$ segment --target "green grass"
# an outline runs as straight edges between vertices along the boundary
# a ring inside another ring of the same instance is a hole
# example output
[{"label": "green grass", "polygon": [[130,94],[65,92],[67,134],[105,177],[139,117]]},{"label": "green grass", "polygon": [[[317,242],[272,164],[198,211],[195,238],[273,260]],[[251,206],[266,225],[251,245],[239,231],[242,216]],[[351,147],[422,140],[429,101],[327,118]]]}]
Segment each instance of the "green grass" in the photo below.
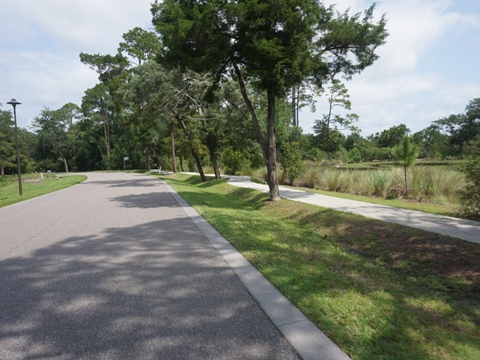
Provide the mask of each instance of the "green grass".
[{"label": "green grass", "polygon": [[374,204],[390,206],[404,209],[421,211],[433,214],[458,217],[459,206],[450,203],[442,204],[438,204],[422,202],[419,202],[397,198],[390,199],[356,195],[331,191],[325,191],[302,187],[290,187],[292,188],[334,197],[353,200],[361,201]]},{"label": "green grass", "polygon": [[[81,175],[74,175],[70,176],[65,176],[61,178],[47,177],[39,182],[23,182],[22,185],[23,195],[19,197],[18,181],[9,181],[5,186],[5,182],[1,182],[3,186],[0,187],[0,207],[6,206],[43,195],[77,184],[85,180],[88,177]],[[32,177],[27,175],[23,179],[32,179]]]},{"label": "green grass", "polygon": [[478,262],[480,246],[418,230],[287,200],[268,202],[268,195],[250,189],[236,188],[227,184],[225,180],[215,180],[201,184],[197,176],[178,175],[173,177],[162,177],[229,241],[288,298],[353,359],[480,359],[480,303],[478,278],[480,273]]}]

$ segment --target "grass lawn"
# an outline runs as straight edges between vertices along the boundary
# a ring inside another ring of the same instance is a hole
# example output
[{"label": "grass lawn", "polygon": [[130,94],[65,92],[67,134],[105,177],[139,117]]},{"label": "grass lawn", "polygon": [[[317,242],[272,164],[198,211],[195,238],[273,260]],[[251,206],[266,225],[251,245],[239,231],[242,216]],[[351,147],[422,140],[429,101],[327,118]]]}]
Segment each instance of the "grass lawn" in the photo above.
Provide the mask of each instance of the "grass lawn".
[{"label": "grass lawn", "polygon": [[81,175],[73,175],[71,176],[65,176],[61,178],[45,178],[38,182],[29,182],[28,177],[22,184],[23,195],[19,197],[18,181],[9,181],[6,186],[2,181],[0,188],[0,207],[2,207],[16,203],[53,192],[80,183],[88,177]]},{"label": "grass lawn", "polygon": [[306,315],[353,359],[456,359],[480,359],[480,246],[440,235],[323,208],[286,200],[270,202],[267,194],[228,185],[225,180],[214,180],[201,184],[198,176],[176,175],[162,177],[183,197]]}]

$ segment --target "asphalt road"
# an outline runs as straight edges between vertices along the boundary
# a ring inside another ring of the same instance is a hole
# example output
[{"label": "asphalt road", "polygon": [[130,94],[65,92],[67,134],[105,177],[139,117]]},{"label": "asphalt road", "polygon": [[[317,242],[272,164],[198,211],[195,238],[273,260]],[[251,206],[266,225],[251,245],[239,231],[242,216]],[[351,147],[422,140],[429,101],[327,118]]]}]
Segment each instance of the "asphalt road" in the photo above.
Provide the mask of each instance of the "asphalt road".
[{"label": "asphalt road", "polygon": [[84,183],[52,194],[0,209],[0,359],[284,359],[297,359],[298,355],[253,299],[233,271],[163,185],[156,179],[140,175],[116,173],[95,173]]}]

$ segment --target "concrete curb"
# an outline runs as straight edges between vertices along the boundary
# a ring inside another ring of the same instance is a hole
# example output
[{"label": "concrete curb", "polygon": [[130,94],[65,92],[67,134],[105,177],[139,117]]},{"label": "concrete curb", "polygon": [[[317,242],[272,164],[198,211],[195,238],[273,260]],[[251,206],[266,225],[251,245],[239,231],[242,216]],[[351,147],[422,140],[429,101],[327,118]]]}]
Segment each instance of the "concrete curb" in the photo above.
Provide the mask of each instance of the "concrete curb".
[{"label": "concrete curb", "polygon": [[204,219],[170,186],[165,181],[160,180],[196,225],[222,256],[237,275],[251,295],[298,353],[305,360],[346,360],[350,358],[305,316],[254,267],[219,233]]}]

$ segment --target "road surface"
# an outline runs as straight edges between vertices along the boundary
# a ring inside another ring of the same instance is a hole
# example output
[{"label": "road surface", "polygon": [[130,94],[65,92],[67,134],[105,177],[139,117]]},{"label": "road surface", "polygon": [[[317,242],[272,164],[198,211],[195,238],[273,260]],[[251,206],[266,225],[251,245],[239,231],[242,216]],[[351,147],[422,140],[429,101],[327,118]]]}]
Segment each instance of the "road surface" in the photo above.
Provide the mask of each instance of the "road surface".
[{"label": "road surface", "polygon": [[0,359],[288,359],[298,359],[297,353],[247,291],[240,280],[162,183],[158,179],[136,174],[108,173],[92,173],[86,182],[67,189],[0,209]]}]

